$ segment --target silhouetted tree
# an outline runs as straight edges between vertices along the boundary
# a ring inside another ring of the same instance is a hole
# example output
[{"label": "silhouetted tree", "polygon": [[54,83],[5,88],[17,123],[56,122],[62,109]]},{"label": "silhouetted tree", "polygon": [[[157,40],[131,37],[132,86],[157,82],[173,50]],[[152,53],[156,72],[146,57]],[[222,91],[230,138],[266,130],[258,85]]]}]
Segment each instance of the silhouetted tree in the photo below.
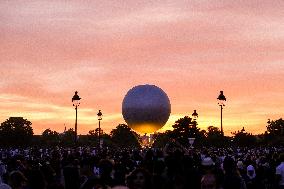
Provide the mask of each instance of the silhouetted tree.
[{"label": "silhouetted tree", "polygon": [[52,131],[49,127],[49,129],[44,130],[42,134],[42,140],[43,144],[48,145],[58,145],[59,143],[59,133],[55,131]]},{"label": "silhouetted tree", "polygon": [[[99,128],[94,129],[96,130],[90,130],[88,133],[89,139],[92,140],[98,140]],[[100,129],[100,135],[101,137],[104,133],[102,129]]]},{"label": "silhouetted tree", "polygon": [[90,130],[88,133],[89,136],[94,136],[95,138],[96,134],[95,130]]},{"label": "silhouetted tree", "polygon": [[284,136],[284,121],[281,117],[280,119],[273,121],[274,120],[270,121],[270,120],[268,121],[267,130],[268,134],[275,136]]},{"label": "silhouetted tree", "polygon": [[[90,130],[87,135],[89,142],[89,144],[91,144],[95,146],[98,145],[98,140],[99,128],[94,129],[96,130]],[[112,146],[112,144],[110,135],[106,134],[101,128],[100,130],[100,135],[102,142],[103,140],[103,145],[104,147],[108,147]]]},{"label": "silhouetted tree", "polygon": [[234,143],[238,146],[246,147],[247,146],[252,146],[256,145],[256,137],[250,133],[247,133],[244,128],[243,126],[243,129],[241,131],[233,132],[232,133],[234,136]]},{"label": "silhouetted tree", "polygon": [[96,145],[96,144],[98,140],[98,136],[96,132],[94,131],[96,130],[90,130],[87,135],[89,144]]},{"label": "silhouetted tree", "polygon": [[129,127],[125,124],[120,124],[115,128],[117,129],[113,129],[110,134],[111,138],[112,141],[115,146],[122,148],[137,148],[141,147],[139,140],[139,136],[136,132],[132,131],[130,127]]},{"label": "silhouetted tree", "polygon": [[201,137],[199,130],[201,130],[197,127],[197,123],[196,122],[192,122],[192,118],[186,116],[183,118],[178,119],[172,127],[174,128],[172,132],[172,138],[177,140],[177,141],[183,145],[188,145],[188,138],[193,137],[197,139],[200,139]]},{"label": "silhouetted tree", "polygon": [[152,146],[156,148],[163,148],[170,140],[172,133],[172,131],[168,130],[163,133],[155,133],[153,136],[153,138],[154,142]]},{"label": "silhouetted tree", "polygon": [[1,123],[0,130],[0,137],[1,145],[8,146],[22,146],[27,145],[31,142],[33,135],[33,131],[32,126],[31,128],[32,123],[26,119],[22,117],[10,117],[10,118],[5,121],[6,122]]},{"label": "silhouetted tree", "polygon": [[113,143],[111,139],[111,136],[105,133],[102,133],[101,138],[101,139],[103,142],[103,148],[109,147],[113,147]]},{"label": "silhouetted tree", "polygon": [[281,117],[280,119],[273,121],[275,120],[268,120],[267,124],[269,124],[266,126],[267,130],[264,135],[266,137],[264,137],[266,142],[273,145],[284,145],[284,121]]},{"label": "silhouetted tree", "polygon": [[74,130],[72,129],[74,128],[71,128],[69,129],[62,134],[60,135],[61,143],[64,145],[70,146],[70,145],[74,144],[75,140],[75,135],[76,135]]},{"label": "silhouetted tree", "polygon": [[211,145],[214,146],[221,146],[223,143],[223,137],[221,132],[218,127],[210,126],[207,129],[207,134],[206,132],[207,137],[206,140],[207,138],[207,142],[211,147]]}]

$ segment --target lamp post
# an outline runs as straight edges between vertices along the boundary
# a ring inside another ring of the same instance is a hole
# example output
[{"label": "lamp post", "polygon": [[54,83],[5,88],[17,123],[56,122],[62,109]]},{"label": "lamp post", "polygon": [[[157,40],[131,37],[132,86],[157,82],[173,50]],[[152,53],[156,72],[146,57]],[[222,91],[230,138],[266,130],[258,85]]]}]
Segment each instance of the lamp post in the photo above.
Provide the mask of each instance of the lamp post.
[{"label": "lamp post", "polygon": [[188,139],[190,146],[191,150],[193,148],[193,144],[195,140],[195,138],[193,136],[192,138],[188,138]]},{"label": "lamp post", "polygon": [[196,127],[197,123],[198,114],[195,109],[194,112],[192,114],[194,126]]},{"label": "lamp post", "polygon": [[73,106],[75,106],[76,115],[75,124],[75,144],[77,144],[77,111],[78,107],[80,104],[80,99],[81,99],[78,94],[78,91],[75,91],[75,93],[73,97],[72,98]]},{"label": "lamp post", "polygon": [[223,137],[224,135],[222,123],[222,112],[223,106],[225,106],[224,102],[226,101],[226,97],[224,96],[223,91],[220,91],[220,93],[217,99],[218,99],[218,105],[220,106],[221,110],[221,132]]},{"label": "lamp post", "polygon": [[195,109],[194,112],[192,114],[193,120],[192,118],[193,122],[192,120],[193,125],[191,129],[190,127],[190,132],[188,140],[190,145],[190,148],[193,148],[193,144],[195,139],[196,133],[196,131],[197,121],[196,121],[198,117],[198,114]]},{"label": "lamp post", "polygon": [[100,126],[100,122],[102,119],[102,114],[100,109],[99,112],[97,114],[99,123],[99,127],[98,138],[98,147],[100,153],[100,137],[101,131]]}]

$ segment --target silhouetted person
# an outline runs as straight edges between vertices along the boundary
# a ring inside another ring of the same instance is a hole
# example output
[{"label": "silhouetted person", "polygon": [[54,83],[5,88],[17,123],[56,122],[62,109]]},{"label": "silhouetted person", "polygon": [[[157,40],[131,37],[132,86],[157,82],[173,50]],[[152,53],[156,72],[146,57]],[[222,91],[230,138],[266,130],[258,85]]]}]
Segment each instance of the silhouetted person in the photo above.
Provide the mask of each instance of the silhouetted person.
[{"label": "silhouetted person", "polygon": [[111,189],[130,189],[128,187],[124,186],[116,186]]},{"label": "silhouetted person", "polygon": [[9,176],[9,185],[10,185],[12,189],[24,189],[27,183],[27,179],[22,172],[18,171],[12,171]]},{"label": "silhouetted person", "polygon": [[284,189],[284,153],[281,153],[280,156],[280,162],[281,162],[276,168],[276,185],[277,185],[279,189]]},{"label": "silhouetted person", "polygon": [[142,168],[137,168],[128,175],[126,179],[127,187],[130,189],[150,189],[152,188],[151,179],[151,175],[146,169]]},{"label": "silhouetted person", "polygon": [[245,182],[247,187],[247,189],[259,189],[258,185],[257,180],[255,169],[252,165],[249,165],[247,168],[247,172],[245,176],[244,177]]},{"label": "silhouetted person", "polygon": [[115,185],[115,182],[113,178],[112,177],[113,166],[113,162],[109,161],[111,160],[104,159],[99,162],[99,176],[100,182],[104,185],[112,187]]},{"label": "silhouetted person", "polygon": [[211,173],[207,173],[204,175],[203,176],[201,180],[201,189],[217,189],[217,184],[215,175]]},{"label": "silhouetted person", "polygon": [[78,164],[79,163],[75,162],[79,160],[73,160],[72,157],[69,157],[67,161],[68,162],[66,166],[63,168],[63,172],[65,184],[65,189],[79,189],[80,185],[79,174],[79,169]]},{"label": "silhouetted person", "polygon": [[200,189],[201,171],[197,169],[194,163],[193,157],[185,156],[183,160],[183,165],[185,177],[185,188],[196,189]]},{"label": "silhouetted person", "polygon": [[28,175],[27,173],[28,179],[28,188],[31,189],[46,189],[47,185],[46,181],[43,174],[40,170],[36,170],[35,169],[28,171]]},{"label": "silhouetted person", "polygon": [[0,189],[11,189],[11,188],[8,184],[4,183],[4,181],[3,176],[7,173],[6,170],[7,172],[5,164],[1,161],[0,162]]},{"label": "silhouetted person", "polygon": [[167,179],[164,174],[166,166],[165,165],[164,161],[160,160],[156,160],[154,163],[153,168],[153,188],[155,188],[164,189],[167,181]]},{"label": "silhouetted person", "polygon": [[246,189],[246,186],[244,181],[237,170],[236,163],[232,157],[228,156],[226,157],[225,158],[223,164],[224,172],[225,172],[223,184],[223,189]]},{"label": "silhouetted person", "polygon": [[113,178],[112,177],[113,164],[110,160],[104,159],[103,159],[99,162],[98,169],[98,175],[94,175],[90,177],[82,184],[81,189],[91,189],[95,188],[96,189],[98,188],[105,189],[115,186],[115,182]]}]

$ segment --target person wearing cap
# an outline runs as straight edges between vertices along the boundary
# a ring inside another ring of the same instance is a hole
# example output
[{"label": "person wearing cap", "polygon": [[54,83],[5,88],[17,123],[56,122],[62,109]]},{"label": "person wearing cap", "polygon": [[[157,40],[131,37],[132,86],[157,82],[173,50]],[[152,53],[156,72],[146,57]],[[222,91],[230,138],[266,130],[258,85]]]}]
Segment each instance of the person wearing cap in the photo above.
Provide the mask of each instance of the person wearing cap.
[{"label": "person wearing cap", "polygon": [[[204,176],[208,174],[210,174],[214,176],[215,180],[215,184],[217,188],[220,186],[223,179],[223,175],[224,177],[222,170],[219,168],[215,166],[215,162],[213,161],[211,157],[206,157],[201,161],[202,169],[203,169],[202,172],[203,172],[202,175]],[[206,177],[205,177],[206,179],[208,178]]]},{"label": "person wearing cap", "polygon": [[210,173],[212,173],[214,170],[214,166],[215,164],[211,157],[207,157],[203,158],[202,162],[201,160],[202,170],[203,174]]},{"label": "person wearing cap", "polygon": [[209,166],[207,167],[211,166],[214,166],[215,164],[211,157],[206,157],[202,160],[201,164],[204,166]]}]

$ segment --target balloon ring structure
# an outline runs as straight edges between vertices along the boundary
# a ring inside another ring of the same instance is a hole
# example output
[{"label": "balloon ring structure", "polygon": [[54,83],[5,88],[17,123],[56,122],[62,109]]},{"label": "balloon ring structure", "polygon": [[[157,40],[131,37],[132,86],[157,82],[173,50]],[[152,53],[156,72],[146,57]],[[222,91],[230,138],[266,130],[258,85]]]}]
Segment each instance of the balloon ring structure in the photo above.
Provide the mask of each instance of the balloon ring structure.
[{"label": "balloon ring structure", "polygon": [[123,117],[126,122],[130,128],[141,134],[152,133],[163,127],[167,121],[169,117],[171,112],[171,108],[170,101],[167,95],[163,90],[158,87],[154,85],[150,85],[139,85],[134,87],[128,91],[123,100],[122,107],[122,111]]}]

